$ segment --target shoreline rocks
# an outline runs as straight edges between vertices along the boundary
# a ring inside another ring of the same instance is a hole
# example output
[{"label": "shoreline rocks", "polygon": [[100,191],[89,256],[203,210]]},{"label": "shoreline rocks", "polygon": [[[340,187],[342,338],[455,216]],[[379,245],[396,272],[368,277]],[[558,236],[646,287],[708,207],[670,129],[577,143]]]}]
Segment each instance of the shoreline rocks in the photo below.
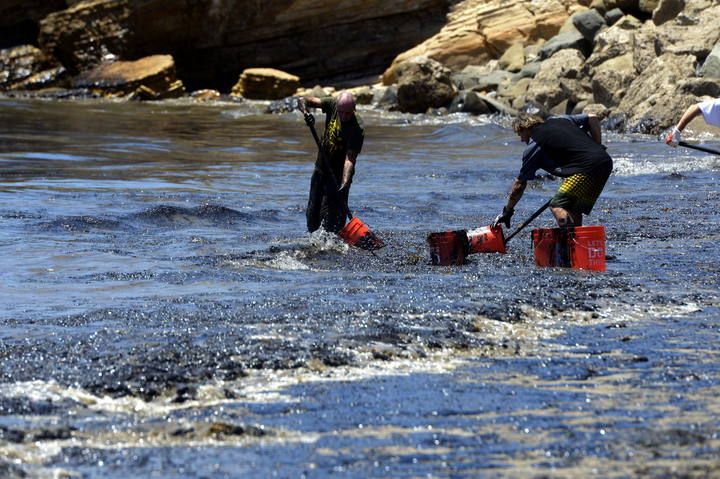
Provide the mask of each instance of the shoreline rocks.
[{"label": "shoreline rocks", "polygon": [[[184,96],[186,78],[194,90],[214,90],[193,96],[198,101],[213,101],[225,90],[234,100],[251,99],[277,100],[300,94],[322,95],[347,89],[354,93],[358,103],[393,111],[439,114],[446,112],[514,114],[518,110],[537,109],[553,113],[600,112],[608,128],[656,134],[673,125],[689,104],[720,94],[720,34],[715,20],[720,14],[717,0],[467,0],[421,0],[391,4],[378,1],[354,2],[340,15],[328,1],[299,0],[291,5],[275,0],[250,5],[249,0],[239,0],[220,13],[215,1],[199,0],[192,11],[168,0],[73,0],[65,10],[51,11],[33,3],[33,10],[21,15],[15,3],[0,10],[17,16],[0,23],[0,32],[19,22],[37,22],[37,45],[22,45],[0,51],[0,91],[29,96],[105,96],[152,100]],[[394,28],[393,40],[377,26]],[[216,88],[212,81],[228,85],[226,90]],[[231,15],[236,10],[245,12],[242,18]]]}]

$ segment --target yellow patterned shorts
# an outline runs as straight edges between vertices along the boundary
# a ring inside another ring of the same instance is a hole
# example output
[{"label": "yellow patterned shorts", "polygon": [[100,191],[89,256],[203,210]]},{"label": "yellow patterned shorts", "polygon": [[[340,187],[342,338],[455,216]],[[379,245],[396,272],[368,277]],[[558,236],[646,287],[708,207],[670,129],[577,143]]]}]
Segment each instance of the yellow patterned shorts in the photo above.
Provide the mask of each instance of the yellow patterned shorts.
[{"label": "yellow patterned shorts", "polygon": [[612,164],[601,167],[589,173],[579,173],[571,176],[564,179],[556,194],[552,199],[550,205],[552,207],[560,207],[572,212],[589,214],[603,189],[612,170]]}]

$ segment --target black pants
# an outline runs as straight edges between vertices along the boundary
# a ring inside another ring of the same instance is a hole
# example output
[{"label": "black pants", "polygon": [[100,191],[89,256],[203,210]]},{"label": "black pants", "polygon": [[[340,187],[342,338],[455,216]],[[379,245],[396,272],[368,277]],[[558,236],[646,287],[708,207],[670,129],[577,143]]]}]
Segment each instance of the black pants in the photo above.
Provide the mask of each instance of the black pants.
[{"label": "black pants", "polygon": [[337,233],[344,227],[346,219],[346,211],[344,206],[347,202],[349,191],[349,187],[344,190],[343,193],[338,193],[332,178],[316,169],[312,176],[308,203],[306,211],[307,227],[309,232],[315,231],[322,226],[326,231]]}]

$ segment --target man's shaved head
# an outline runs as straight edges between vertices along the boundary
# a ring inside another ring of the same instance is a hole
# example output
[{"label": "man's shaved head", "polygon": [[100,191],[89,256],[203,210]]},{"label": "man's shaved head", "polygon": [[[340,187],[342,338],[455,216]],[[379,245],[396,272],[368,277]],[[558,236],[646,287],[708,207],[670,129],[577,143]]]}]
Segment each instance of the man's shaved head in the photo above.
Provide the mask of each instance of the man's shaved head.
[{"label": "man's shaved head", "polygon": [[338,115],[341,121],[346,121],[350,120],[354,116],[355,106],[355,102],[354,98],[352,94],[348,92],[341,92],[337,98],[337,107]]}]

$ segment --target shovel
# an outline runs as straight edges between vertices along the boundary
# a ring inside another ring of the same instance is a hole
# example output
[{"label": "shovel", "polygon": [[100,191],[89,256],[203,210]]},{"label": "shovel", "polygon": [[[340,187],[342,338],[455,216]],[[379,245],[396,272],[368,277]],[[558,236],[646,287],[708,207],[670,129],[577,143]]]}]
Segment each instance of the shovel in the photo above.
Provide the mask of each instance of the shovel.
[{"label": "shovel", "polygon": [[462,264],[468,254],[479,253],[506,253],[506,244],[551,205],[549,199],[519,227],[509,236],[505,238],[501,226],[486,226],[469,231],[465,230],[459,230],[437,233],[430,233],[427,238],[432,263],[436,265],[443,265]]},{"label": "shovel", "polygon": [[681,141],[677,144],[680,146],[712,154],[719,155],[720,155],[720,151],[700,146],[687,143],[683,141]]},{"label": "shovel", "polygon": [[329,172],[334,192],[344,211],[350,221],[346,224],[338,234],[346,243],[364,250],[373,251],[378,250],[384,247],[385,243],[379,238],[358,218],[354,217],[348,206],[346,201],[339,192],[337,179],[323,151],[318,135],[314,126],[315,122],[314,116],[305,109],[303,112],[304,119],[310,130],[319,150],[325,169]]}]

